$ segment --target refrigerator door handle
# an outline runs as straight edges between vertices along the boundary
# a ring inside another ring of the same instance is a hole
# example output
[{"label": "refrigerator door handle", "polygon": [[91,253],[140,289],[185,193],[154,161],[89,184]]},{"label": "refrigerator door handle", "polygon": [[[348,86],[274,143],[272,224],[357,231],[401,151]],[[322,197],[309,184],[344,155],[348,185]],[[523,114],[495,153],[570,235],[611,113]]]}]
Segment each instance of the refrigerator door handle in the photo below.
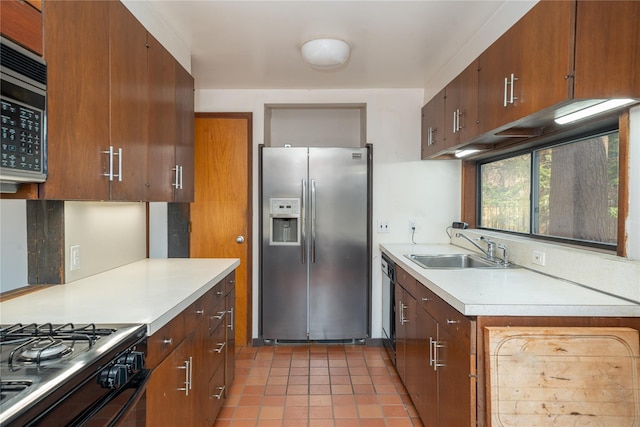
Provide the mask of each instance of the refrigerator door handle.
[{"label": "refrigerator door handle", "polygon": [[312,179],[311,184],[311,256],[310,254],[311,259],[311,263],[315,263],[315,258],[316,252],[315,248],[316,238],[316,181]]},{"label": "refrigerator door handle", "polygon": [[301,182],[302,187],[301,208],[301,261],[304,265],[306,261],[305,250],[306,252],[306,208],[307,186],[307,180],[303,179]]}]

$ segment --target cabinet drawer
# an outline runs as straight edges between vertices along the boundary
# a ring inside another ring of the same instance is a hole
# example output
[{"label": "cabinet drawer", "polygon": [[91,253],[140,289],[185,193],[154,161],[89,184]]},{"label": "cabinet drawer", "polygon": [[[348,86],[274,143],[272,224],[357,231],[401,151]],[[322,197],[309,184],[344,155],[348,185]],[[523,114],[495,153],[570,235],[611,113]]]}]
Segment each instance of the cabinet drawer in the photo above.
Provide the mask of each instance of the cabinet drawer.
[{"label": "cabinet drawer", "polygon": [[226,325],[227,322],[225,320],[227,314],[225,300],[223,299],[217,303],[214,307],[212,307],[211,313],[209,316],[209,333],[213,334],[215,330],[219,328],[221,324]]},{"label": "cabinet drawer", "polygon": [[207,348],[208,352],[207,360],[210,372],[215,370],[222,366],[224,371],[224,363],[226,352],[226,325],[223,323],[218,326],[218,328],[213,331],[207,341]]},{"label": "cabinet drawer", "polygon": [[414,278],[407,272],[400,267],[396,266],[396,282],[401,286],[409,293],[413,296],[415,296],[416,288],[416,279]]},{"label": "cabinet drawer", "polygon": [[185,331],[184,312],[178,315],[158,331],[152,335],[148,337],[147,344],[147,358],[146,363],[149,368],[153,368],[162,362],[181,342],[185,335]]},{"label": "cabinet drawer", "polygon": [[228,391],[225,387],[224,378],[224,366],[220,366],[215,372],[209,382],[206,409],[206,413],[207,425],[213,425],[214,422],[219,412],[222,407]]},{"label": "cabinet drawer", "polygon": [[225,295],[232,291],[235,287],[235,269],[233,272],[226,276],[224,280],[225,284]]},{"label": "cabinet drawer", "polygon": [[185,331],[189,332],[195,330],[199,323],[212,314],[213,305],[212,302],[214,298],[213,292],[210,290],[187,308],[184,312]]},{"label": "cabinet drawer", "polygon": [[475,353],[475,349],[472,345],[472,321],[444,301],[440,299],[437,309],[436,319],[437,319],[439,327],[452,337],[468,352]]},{"label": "cabinet drawer", "polygon": [[212,301],[211,299],[212,306],[214,306],[224,299],[226,292],[226,286],[225,282],[226,278],[219,281],[210,291],[212,295]]},{"label": "cabinet drawer", "polygon": [[434,317],[438,316],[437,315],[437,306],[440,304],[446,304],[443,300],[421,283],[417,281],[415,295],[417,303],[421,307]]}]

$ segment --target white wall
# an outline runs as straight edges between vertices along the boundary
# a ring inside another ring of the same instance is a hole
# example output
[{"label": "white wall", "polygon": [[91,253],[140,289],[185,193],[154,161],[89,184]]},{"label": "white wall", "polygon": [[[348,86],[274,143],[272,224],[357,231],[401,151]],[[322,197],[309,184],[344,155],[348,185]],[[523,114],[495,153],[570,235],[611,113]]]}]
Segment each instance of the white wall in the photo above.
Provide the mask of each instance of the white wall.
[{"label": "white wall", "polygon": [[414,219],[419,223],[415,241],[426,242],[448,242],[445,227],[460,216],[460,163],[456,161],[420,161],[420,137],[421,107],[423,103],[423,89],[382,89],[377,90],[196,90],[196,112],[253,112],[253,180],[254,194],[253,231],[255,238],[253,244],[253,299],[254,338],[257,338],[259,316],[258,266],[259,241],[258,232],[258,171],[257,167],[258,151],[257,146],[264,142],[264,104],[324,104],[329,103],[366,104],[367,142],[373,144],[373,222],[383,219],[389,220],[391,232],[383,234],[373,233],[372,337],[377,338],[381,337],[381,282],[379,242],[406,242],[410,240],[409,219]]},{"label": "white wall", "polygon": [[26,212],[26,200],[8,200],[2,199],[0,202],[0,292],[4,292],[26,286],[28,278],[27,245]]}]

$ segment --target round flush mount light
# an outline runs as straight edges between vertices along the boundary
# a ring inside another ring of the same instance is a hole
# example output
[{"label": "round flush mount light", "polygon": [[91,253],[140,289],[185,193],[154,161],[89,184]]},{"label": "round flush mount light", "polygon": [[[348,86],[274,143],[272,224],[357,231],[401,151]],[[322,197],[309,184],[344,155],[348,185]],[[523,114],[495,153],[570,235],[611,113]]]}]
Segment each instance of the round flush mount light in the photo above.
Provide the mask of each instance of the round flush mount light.
[{"label": "round flush mount light", "polygon": [[350,45],[343,40],[327,38],[321,39],[315,39],[305,42],[301,48],[302,55],[305,61],[312,67],[320,69],[331,69],[339,67],[345,63],[348,59],[350,54]]}]

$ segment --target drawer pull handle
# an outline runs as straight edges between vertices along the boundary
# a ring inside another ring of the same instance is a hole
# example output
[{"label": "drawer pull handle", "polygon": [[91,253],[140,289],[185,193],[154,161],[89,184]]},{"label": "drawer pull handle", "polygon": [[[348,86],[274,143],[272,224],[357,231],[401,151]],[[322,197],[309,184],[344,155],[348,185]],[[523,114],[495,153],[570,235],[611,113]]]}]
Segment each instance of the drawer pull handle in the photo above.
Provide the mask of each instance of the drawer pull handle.
[{"label": "drawer pull handle", "polygon": [[201,315],[204,314],[204,310],[200,309],[201,310],[196,310],[195,314],[197,315]]},{"label": "drawer pull handle", "polygon": [[226,345],[226,342],[222,342],[224,343],[218,343],[218,348],[213,350],[217,353],[222,353],[222,351]]},{"label": "drawer pull handle", "polygon": [[218,315],[216,315],[213,316],[211,317],[219,320],[223,319],[226,313],[226,311],[225,311],[218,312]]},{"label": "drawer pull handle", "polygon": [[222,295],[223,292],[221,290],[217,290],[219,291],[216,291],[216,295]]},{"label": "drawer pull handle", "polygon": [[173,344],[173,339],[171,338],[167,339],[164,339],[162,342],[164,345],[169,346]]},{"label": "drawer pull handle", "polygon": [[212,397],[218,399],[222,399],[223,393],[224,395],[225,388],[224,384],[223,386],[217,387],[216,386],[217,390],[221,390],[220,391],[217,395],[215,394],[210,397]]},{"label": "drawer pull handle", "polygon": [[453,320],[447,319],[446,322],[448,325],[458,324],[461,322],[458,320]]},{"label": "drawer pull handle", "polygon": [[421,299],[423,302],[427,302],[432,301],[432,298],[423,297]]}]

